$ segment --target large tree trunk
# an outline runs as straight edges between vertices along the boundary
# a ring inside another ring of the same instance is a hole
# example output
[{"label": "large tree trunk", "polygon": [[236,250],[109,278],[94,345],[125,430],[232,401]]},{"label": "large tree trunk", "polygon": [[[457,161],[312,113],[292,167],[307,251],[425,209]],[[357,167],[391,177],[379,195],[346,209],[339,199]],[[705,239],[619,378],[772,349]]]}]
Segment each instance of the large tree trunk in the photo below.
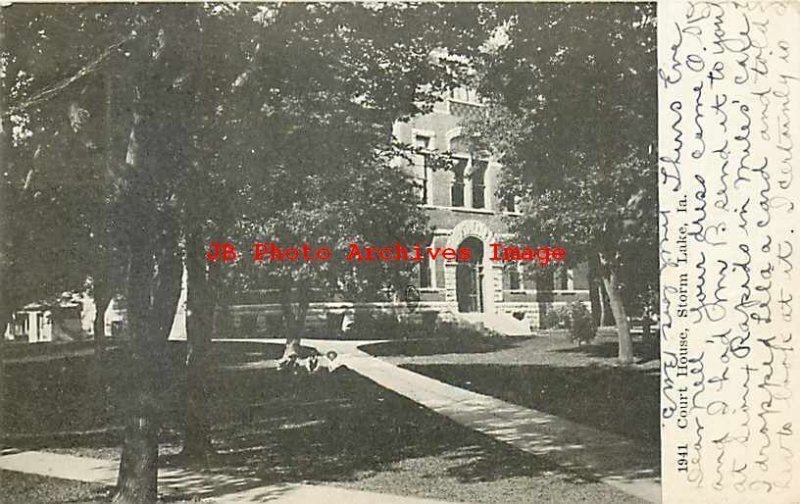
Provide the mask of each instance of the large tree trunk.
[{"label": "large tree trunk", "polygon": [[592,256],[588,262],[589,278],[589,294],[593,321],[596,327],[600,327],[603,319],[603,307],[601,287],[602,281],[599,272],[599,258],[595,255]]},{"label": "large tree trunk", "polygon": [[545,329],[549,329],[544,324],[548,312],[553,309],[554,293],[554,279],[552,270],[548,269],[538,269],[535,277],[536,287],[536,295],[539,312],[540,328]]},{"label": "large tree trunk", "polygon": [[105,328],[105,314],[110,304],[112,298],[110,291],[107,287],[94,285],[94,299],[96,310],[93,323],[95,354],[98,359],[101,358],[105,350],[106,337]]},{"label": "large tree trunk", "polygon": [[129,374],[137,385],[136,390],[129,399],[130,412],[126,417],[124,443],[118,476],[117,489],[113,502],[137,504],[154,503],[157,499],[158,437],[158,423],[156,389],[155,385],[158,368],[154,359],[135,357],[130,359],[130,365],[134,371]]},{"label": "large tree trunk", "polygon": [[134,241],[131,254],[127,312],[130,331],[130,352],[127,365],[127,406],[124,441],[117,483],[117,492],[112,502],[137,504],[154,502],[157,498],[158,437],[156,396],[156,375],[159,370],[149,352],[158,351],[152,347],[160,342],[150,331],[153,325],[149,323],[149,296],[151,276],[155,264],[149,249]]},{"label": "large tree trunk", "polygon": [[92,391],[94,396],[95,412],[93,423],[97,427],[105,426],[108,420],[108,404],[107,383],[105,369],[105,312],[111,301],[110,291],[103,286],[94,285],[94,298],[96,311],[93,323],[95,355],[92,364],[91,383],[88,388]]},{"label": "large tree trunk", "polygon": [[182,454],[189,459],[205,462],[214,451],[210,438],[210,423],[207,415],[208,381],[208,352],[211,340],[214,306],[212,293],[210,292],[213,282],[208,281],[204,256],[203,241],[199,231],[193,231],[187,239],[187,250],[185,261],[187,268],[187,333],[186,388],[187,392],[186,401],[185,432]]},{"label": "large tree trunk", "polygon": [[286,333],[286,341],[284,354],[280,361],[286,361],[298,356],[300,352],[302,338],[304,333],[306,316],[309,305],[309,292],[307,287],[302,285],[293,290],[290,282],[282,291],[281,296],[281,300],[284,324],[284,329]]},{"label": "large tree trunk", "polygon": [[616,323],[616,327],[618,335],[618,359],[621,364],[627,365],[633,363],[633,349],[629,326],[617,270],[613,264],[609,264],[601,255],[600,260],[606,271],[602,278],[609,297],[609,301]]},{"label": "large tree trunk", "polygon": [[602,318],[601,325],[605,327],[616,326],[616,321],[611,303],[609,294],[605,284],[605,279],[599,285],[599,292],[602,303]]},{"label": "large tree trunk", "polygon": [[130,188],[123,207],[126,215],[129,266],[128,273],[127,314],[130,336],[126,388],[126,414],[125,433],[114,503],[141,504],[156,502],[157,494],[158,443],[159,420],[158,416],[159,392],[164,389],[161,383],[162,361],[165,357],[166,343],[174,320],[181,289],[182,264],[178,243],[178,223],[174,208],[163,205],[164,195],[154,191],[158,174],[164,169],[160,160],[154,159],[148,149],[139,147],[139,131],[143,131],[144,143],[149,145],[157,134],[157,123],[140,121],[140,116],[135,113],[125,162],[130,170]]},{"label": "large tree trunk", "polygon": [[180,291],[181,265],[174,230],[169,230],[161,237],[163,241],[154,247],[149,246],[153,242],[143,235],[134,237],[131,253],[131,264],[129,276],[128,313],[131,336],[127,386],[129,410],[126,415],[125,436],[114,502],[138,504],[155,502],[157,495],[158,441],[159,420],[158,415],[159,391],[163,389],[161,382],[167,339],[175,314]]}]

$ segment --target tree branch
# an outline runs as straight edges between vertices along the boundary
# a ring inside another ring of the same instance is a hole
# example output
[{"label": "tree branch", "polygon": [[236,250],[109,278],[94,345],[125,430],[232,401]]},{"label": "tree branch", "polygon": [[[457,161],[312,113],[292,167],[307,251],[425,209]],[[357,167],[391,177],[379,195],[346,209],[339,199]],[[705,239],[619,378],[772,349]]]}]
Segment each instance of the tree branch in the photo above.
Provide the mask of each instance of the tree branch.
[{"label": "tree branch", "polygon": [[136,36],[136,32],[132,32],[131,34],[118,42],[106,48],[102,53],[82,67],[75,73],[52,86],[44,89],[18,104],[11,106],[1,116],[7,116],[12,113],[19,112],[33,105],[40,103],[49,99],[75,82],[96,70],[102,62],[123,45],[131,40]]}]

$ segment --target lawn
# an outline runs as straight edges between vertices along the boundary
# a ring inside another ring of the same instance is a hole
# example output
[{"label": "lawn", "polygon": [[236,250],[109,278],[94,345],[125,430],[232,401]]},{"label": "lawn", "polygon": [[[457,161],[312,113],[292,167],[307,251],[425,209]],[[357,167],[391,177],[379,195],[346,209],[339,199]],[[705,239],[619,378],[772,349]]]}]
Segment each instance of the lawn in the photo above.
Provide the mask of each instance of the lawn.
[{"label": "lawn", "polygon": [[498,336],[454,334],[442,337],[434,337],[422,339],[398,340],[362,345],[360,349],[376,357],[435,355],[454,353],[487,353],[515,347],[521,340],[517,338],[509,338]]},{"label": "lawn", "polygon": [[[523,503],[561,500],[565,502],[630,503],[638,501],[607,486],[561,470],[536,457],[518,451],[454,423],[343,368],[330,374],[294,376],[271,368],[235,366],[281,352],[279,345],[272,349],[243,344],[219,349],[218,367],[211,373],[209,413],[214,425],[213,438],[218,453],[204,470],[221,474],[257,478],[260,484],[303,482],[342,486],[355,489],[478,503]],[[118,459],[119,431],[113,429],[115,415],[94,433],[65,435],[57,429],[81,425],[81,420],[47,420],[47,429],[20,421],[28,416],[13,416],[18,435],[27,430],[26,447],[101,458]],[[17,396],[26,402],[26,409],[44,418],[81,415],[73,400],[90,407],[94,403],[86,386],[88,358],[64,360],[49,377],[63,380],[43,389],[50,395]],[[104,487],[3,472],[0,476],[0,495],[10,496],[12,502],[104,502],[107,498]],[[164,428],[162,432],[162,464],[179,466],[184,463],[178,456],[183,381],[173,366],[172,384],[164,395]],[[44,369],[11,370],[16,380]],[[177,346],[169,360],[176,366],[182,356]],[[112,386],[109,403],[112,407],[117,400]]]},{"label": "lawn", "polygon": [[618,434],[657,448],[660,443],[659,404],[659,376],[655,374],[644,374],[636,370],[597,366],[575,367],[558,367],[527,365],[509,366],[486,364],[466,365],[406,365],[408,369],[457,386],[502,399],[509,402],[545,412],[602,430]]},{"label": "lawn", "polygon": [[[93,436],[106,437],[122,424],[124,412],[122,397],[127,385],[122,347],[118,345],[108,350],[101,365],[97,366],[93,355],[72,349],[59,356],[46,354],[36,357],[8,358],[4,365],[6,383],[5,400],[10,407],[1,410],[2,432],[10,439],[52,435],[61,438],[68,438],[91,432],[101,431]],[[181,413],[184,376],[183,366],[186,352],[185,342],[168,342],[162,364],[162,400],[167,427],[177,428]],[[272,363],[283,354],[282,345],[267,345],[255,343],[212,343],[210,369],[246,367],[254,363]],[[55,409],[42,412],[42,405],[51,406]],[[313,350],[303,346],[301,353],[308,354]]]},{"label": "lawn", "polygon": [[0,504],[68,503],[101,502],[109,499],[109,489],[102,484],[84,483],[0,470]]},{"label": "lawn", "polygon": [[562,417],[588,426],[622,435],[657,449],[660,444],[659,410],[660,406],[660,383],[658,361],[653,358],[657,353],[650,344],[639,342],[635,344],[638,364],[628,367],[619,367],[616,362],[617,345],[611,334],[603,334],[591,344],[578,347],[569,341],[565,334],[554,332],[545,336],[527,339],[500,339],[494,350],[481,338],[475,345],[466,340],[462,348],[451,348],[436,341],[393,342],[361,346],[364,350],[408,369],[457,386]]}]

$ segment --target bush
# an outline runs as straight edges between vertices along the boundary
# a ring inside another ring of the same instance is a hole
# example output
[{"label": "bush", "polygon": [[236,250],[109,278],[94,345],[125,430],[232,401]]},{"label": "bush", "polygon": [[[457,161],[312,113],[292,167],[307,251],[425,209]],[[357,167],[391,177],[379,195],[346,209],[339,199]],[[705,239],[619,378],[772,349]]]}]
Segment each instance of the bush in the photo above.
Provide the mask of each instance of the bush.
[{"label": "bush", "polygon": [[596,335],[596,329],[592,315],[589,309],[581,302],[575,301],[566,307],[569,314],[569,327],[571,340],[579,345],[592,341]]},{"label": "bush", "polygon": [[401,321],[393,314],[364,311],[356,313],[354,322],[346,333],[338,332],[336,337],[355,340],[386,339],[414,339],[430,337],[435,327],[435,324],[427,326],[417,321]]},{"label": "bush", "polygon": [[542,325],[544,329],[551,329],[566,328],[570,327],[570,312],[566,306],[556,308],[548,309],[545,314],[542,320]]},{"label": "bush", "polygon": [[568,305],[552,309],[547,311],[543,319],[543,325],[545,329],[568,329],[571,340],[579,345],[592,341],[596,335],[596,328],[590,310],[586,308],[584,304],[578,301],[574,301]]}]

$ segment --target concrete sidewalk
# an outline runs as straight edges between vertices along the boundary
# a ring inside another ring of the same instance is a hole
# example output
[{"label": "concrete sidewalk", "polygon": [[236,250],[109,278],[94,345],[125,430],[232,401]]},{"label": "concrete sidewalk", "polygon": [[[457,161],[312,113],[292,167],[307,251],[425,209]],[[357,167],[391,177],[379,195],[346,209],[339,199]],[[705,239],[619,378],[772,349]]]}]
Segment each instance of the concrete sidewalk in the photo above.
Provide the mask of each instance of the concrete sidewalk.
[{"label": "concrete sidewalk", "polygon": [[[208,502],[248,504],[269,501],[278,504],[375,504],[449,504],[444,501],[353,490],[325,485],[291,484],[263,485],[257,478],[245,478],[216,473],[210,473],[174,468],[159,469],[159,493],[162,498],[183,496]],[[0,469],[44,476],[114,486],[116,482],[118,462],[113,461],[36,451],[27,451],[0,456]]]},{"label": "concrete sidewalk", "polygon": [[341,364],[385,387],[459,423],[529,453],[547,458],[562,467],[588,474],[613,487],[652,503],[661,503],[660,466],[660,453],[656,450],[649,450],[621,436],[595,429],[545,413],[506,402],[493,397],[469,391],[398,367],[361,351],[357,347],[372,342],[331,340],[305,340],[304,344],[314,347],[322,353],[332,349],[338,353]]},{"label": "concrete sidewalk", "polygon": [[[660,458],[659,450],[649,450],[623,437],[575,423],[561,418],[447,384],[386,362],[362,352],[358,347],[377,341],[312,340],[303,341],[323,353],[332,350],[339,353],[335,363],[345,366],[380,385],[412,400],[456,422],[523,451],[545,458],[564,468],[592,476],[617,489],[651,503],[661,503]],[[159,484],[162,492],[197,495],[206,498],[214,499],[224,495],[224,502],[256,502],[260,501],[334,503],[384,502],[394,504],[431,504],[437,501],[362,492],[326,486],[292,485],[262,486],[258,480],[238,478],[226,475],[197,473],[188,470],[167,468],[159,472]],[[41,452],[24,452],[0,457],[0,468],[69,479],[115,484],[117,463]],[[230,341],[284,343],[281,339],[243,339]]]},{"label": "concrete sidewalk", "polygon": [[[365,341],[305,339],[303,344],[315,348],[322,353],[332,350],[338,353],[337,364],[345,366],[380,385],[412,400],[458,423],[526,452],[547,458],[562,467],[590,475],[611,486],[650,503],[661,503],[660,464],[659,450],[649,450],[621,436],[589,427],[552,415],[506,402],[496,398],[463,389],[396,366],[359,350],[360,346],[379,342],[384,340]],[[284,339],[231,339],[223,341],[258,342],[284,344]]]}]

